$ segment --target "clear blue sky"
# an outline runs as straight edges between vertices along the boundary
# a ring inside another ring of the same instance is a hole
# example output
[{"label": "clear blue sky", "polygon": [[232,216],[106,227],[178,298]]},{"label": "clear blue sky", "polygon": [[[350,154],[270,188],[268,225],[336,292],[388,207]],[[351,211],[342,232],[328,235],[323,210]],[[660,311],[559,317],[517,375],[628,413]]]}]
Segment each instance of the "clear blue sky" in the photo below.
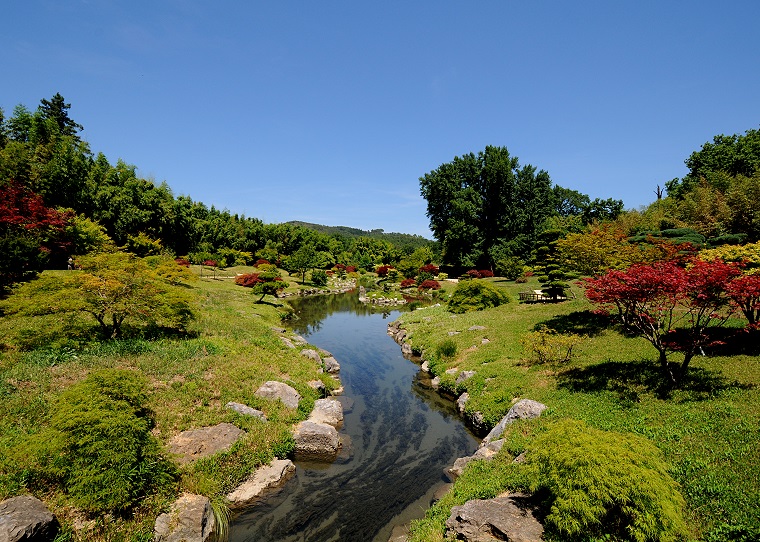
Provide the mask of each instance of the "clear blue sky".
[{"label": "clear blue sky", "polygon": [[455,157],[490,145],[505,146],[521,161],[548,171],[554,183],[597,197],[622,199],[628,209],[652,203],[656,186],[685,173],[684,159],[715,135],[741,133],[760,126],[760,48],[757,44],[760,1],[478,1],[362,1],[48,0],[9,0],[4,3],[0,56],[3,83],[0,104],[8,116],[19,102],[32,109],[58,91],[72,104],[70,116],[85,127],[83,135],[95,152],[136,165],[141,176],[167,182],[176,194],[270,222],[294,220],[430,235],[418,178]]}]

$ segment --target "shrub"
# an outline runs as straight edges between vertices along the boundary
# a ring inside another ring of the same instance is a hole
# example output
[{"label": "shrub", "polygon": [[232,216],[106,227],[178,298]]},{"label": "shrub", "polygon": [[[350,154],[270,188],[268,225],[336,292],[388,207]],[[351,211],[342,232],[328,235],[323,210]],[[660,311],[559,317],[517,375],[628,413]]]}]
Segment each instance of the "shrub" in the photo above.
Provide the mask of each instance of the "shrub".
[{"label": "shrub", "polygon": [[581,540],[602,539],[665,542],[686,539],[686,527],[683,517],[685,503],[677,484],[669,475],[661,453],[651,442],[640,436],[603,431],[587,426],[583,421],[563,420],[553,424],[527,446],[525,465],[530,483],[530,490],[543,497],[550,512],[545,521],[547,528],[556,532],[561,539]]},{"label": "shrub", "polygon": [[466,278],[477,279],[481,278],[480,272],[474,269],[471,269],[466,272],[463,278]]},{"label": "shrub", "polygon": [[437,345],[435,349],[436,354],[439,359],[444,358],[451,358],[455,356],[457,351],[457,346],[455,342],[451,339],[446,339]]},{"label": "shrub", "polygon": [[500,305],[509,302],[510,298],[506,293],[490,283],[480,280],[470,280],[459,283],[453,293],[448,303],[448,309],[452,312],[461,314],[466,312],[480,310]]},{"label": "shrub", "polygon": [[417,284],[419,285],[426,281],[435,279],[433,274],[426,272],[420,272],[415,278]]},{"label": "shrub", "polygon": [[480,278],[489,278],[494,277],[494,273],[491,271],[486,269],[484,270],[479,270],[478,273],[480,274]]},{"label": "shrub", "polygon": [[51,421],[52,433],[46,444],[50,452],[51,461],[47,467],[47,474],[60,481],[76,505],[89,512],[98,513],[123,511],[133,506],[154,489],[172,484],[176,476],[175,468],[161,453],[160,445],[151,433],[154,423],[147,407],[147,381],[135,371],[108,369],[93,373],[85,380],[70,387],[59,398]]},{"label": "shrub", "polygon": [[255,266],[257,267],[261,265],[268,265],[271,263],[266,259],[261,258],[256,261]]},{"label": "shrub", "polygon": [[428,273],[432,275],[436,275],[439,271],[439,267],[433,264],[427,264],[420,267],[419,270],[420,273]]},{"label": "shrub", "polygon": [[442,287],[441,286],[439,282],[435,280],[425,280],[417,287],[421,290],[438,290]]},{"label": "shrub", "polygon": [[440,281],[443,281],[448,279],[448,274],[446,273],[439,273],[436,278]]},{"label": "shrub", "polygon": [[188,259],[184,258],[176,258],[175,261],[179,266],[186,267],[190,267],[190,262]]},{"label": "shrub", "polygon": [[580,336],[573,334],[560,334],[555,331],[550,329],[545,326],[541,326],[537,331],[526,334],[522,340],[523,347],[528,351],[529,360],[533,362],[542,364],[545,363],[557,362],[561,363],[569,361],[572,355],[573,348],[580,340]]},{"label": "shrub", "polygon": [[392,268],[391,266],[385,265],[377,266],[376,273],[379,277],[383,278],[387,277],[389,272]]},{"label": "shrub", "polygon": [[250,273],[246,274],[237,275],[234,281],[236,284],[245,287],[253,287],[257,284],[264,281],[260,278],[258,273]]},{"label": "shrub", "polygon": [[326,286],[328,282],[328,277],[327,273],[323,270],[314,270],[311,274],[311,282],[315,285],[321,287]]},{"label": "shrub", "polygon": [[508,280],[515,280],[522,276],[524,269],[524,262],[518,258],[514,257],[507,257],[497,260],[495,263],[495,267],[498,274]]},{"label": "shrub", "polygon": [[355,273],[357,270],[358,269],[354,266],[346,266],[345,269],[346,273]]},{"label": "shrub", "polygon": [[414,279],[408,278],[410,279],[405,279],[400,283],[400,287],[403,289],[404,288],[408,288],[416,285],[416,280]]}]

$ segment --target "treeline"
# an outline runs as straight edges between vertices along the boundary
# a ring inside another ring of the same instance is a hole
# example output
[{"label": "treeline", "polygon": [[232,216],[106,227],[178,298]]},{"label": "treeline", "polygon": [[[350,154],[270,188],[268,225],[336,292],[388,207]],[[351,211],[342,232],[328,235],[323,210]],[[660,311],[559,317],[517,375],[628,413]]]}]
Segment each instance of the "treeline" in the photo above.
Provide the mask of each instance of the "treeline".
[{"label": "treeline", "polygon": [[[139,177],[134,166],[119,160],[112,165],[103,153],[94,154],[78,134],[83,128],[69,116],[70,106],[59,93],[48,100],[44,98],[33,112],[23,105],[16,106],[8,119],[0,109],[0,246],[4,259],[0,273],[0,287],[47,266],[64,267],[69,256],[86,252],[103,243],[111,243],[142,256],[163,252],[187,257],[195,263],[212,260],[223,266],[252,263],[261,258],[281,263],[304,246],[316,255],[313,267],[330,267],[338,263],[368,269],[376,263],[395,263],[421,246],[433,243],[420,237],[372,231],[362,235],[341,231],[324,231],[298,224],[265,224],[261,220],[210,207],[185,195],[175,196],[168,185]],[[55,214],[46,221],[30,220],[23,213],[30,206]]]},{"label": "treeline", "polygon": [[[657,200],[644,209],[625,211],[620,200],[594,200],[576,191],[553,185],[548,172],[529,165],[521,166],[506,148],[490,146],[480,153],[460,156],[420,178],[421,193],[427,201],[427,213],[435,239],[440,243],[443,264],[461,268],[493,269],[497,272],[527,264],[541,268],[563,266],[585,273],[610,267],[621,267],[656,243],[689,244],[694,248],[752,244],[760,240],[760,130],[748,130],[745,134],[719,135],[684,160],[690,172],[681,179],[674,179],[653,190]],[[616,256],[624,253],[626,257],[615,260]]]}]

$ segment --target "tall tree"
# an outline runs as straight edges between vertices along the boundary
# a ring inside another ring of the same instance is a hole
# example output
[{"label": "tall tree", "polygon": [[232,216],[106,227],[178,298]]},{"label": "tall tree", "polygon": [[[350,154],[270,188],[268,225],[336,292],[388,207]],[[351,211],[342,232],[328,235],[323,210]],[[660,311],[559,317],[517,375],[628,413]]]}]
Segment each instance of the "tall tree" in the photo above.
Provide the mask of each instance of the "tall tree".
[{"label": "tall tree", "polygon": [[42,99],[39,108],[43,118],[53,120],[57,126],[60,134],[64,135],[71,136],[77,140],[79,140],[77,133],[83,129],[83,126],[77,123],[69,117],[68,112],[72,104],[66,104],[64,98],[60,93],[56,93],[50,100]]},{"label": "tall tree", "polygon": [[456,266],[486,268],[492,265],[489,250],[497,244],[507,244],[510,252],[516,256],[527,256],[545,218],[555,213],[555,198],[548,173],[529,165],[520,167],[517,157],[511,156],[505,147],[487,146],[484,151],[459,157],[420,178],[421,195],[427,200],[427,214],[434,237],[440,242],[444,263]]}]

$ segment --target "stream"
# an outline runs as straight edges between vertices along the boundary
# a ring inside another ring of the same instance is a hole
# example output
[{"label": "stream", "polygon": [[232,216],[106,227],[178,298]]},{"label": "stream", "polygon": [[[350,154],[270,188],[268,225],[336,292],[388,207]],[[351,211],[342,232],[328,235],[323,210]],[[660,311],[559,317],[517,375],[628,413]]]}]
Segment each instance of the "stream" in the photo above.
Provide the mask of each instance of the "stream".
[{"label": "stream", "polygon": [[299,318],[293,324],[293,330],[315,345],[332,353],[341,365],[340,377],[344,387],[344,427],[338,432],[350,440],[350,454],[343,454],[332,464],[296,462],[297,473],[277,495],[233,518],[230,527],[230,542],[387,542],[394,527],[422,517],[439,492],[447,486],[442,471],[458,457],[472,455],[479,442],[465,427],[450,401],[446,401],[417,382],[418,366],[402,357],[400,348],[387,333],[387,325],[399,316],[399,311],[375,312],[358,302],[358,294],[351,293],[299,299],[292,303]]}]

